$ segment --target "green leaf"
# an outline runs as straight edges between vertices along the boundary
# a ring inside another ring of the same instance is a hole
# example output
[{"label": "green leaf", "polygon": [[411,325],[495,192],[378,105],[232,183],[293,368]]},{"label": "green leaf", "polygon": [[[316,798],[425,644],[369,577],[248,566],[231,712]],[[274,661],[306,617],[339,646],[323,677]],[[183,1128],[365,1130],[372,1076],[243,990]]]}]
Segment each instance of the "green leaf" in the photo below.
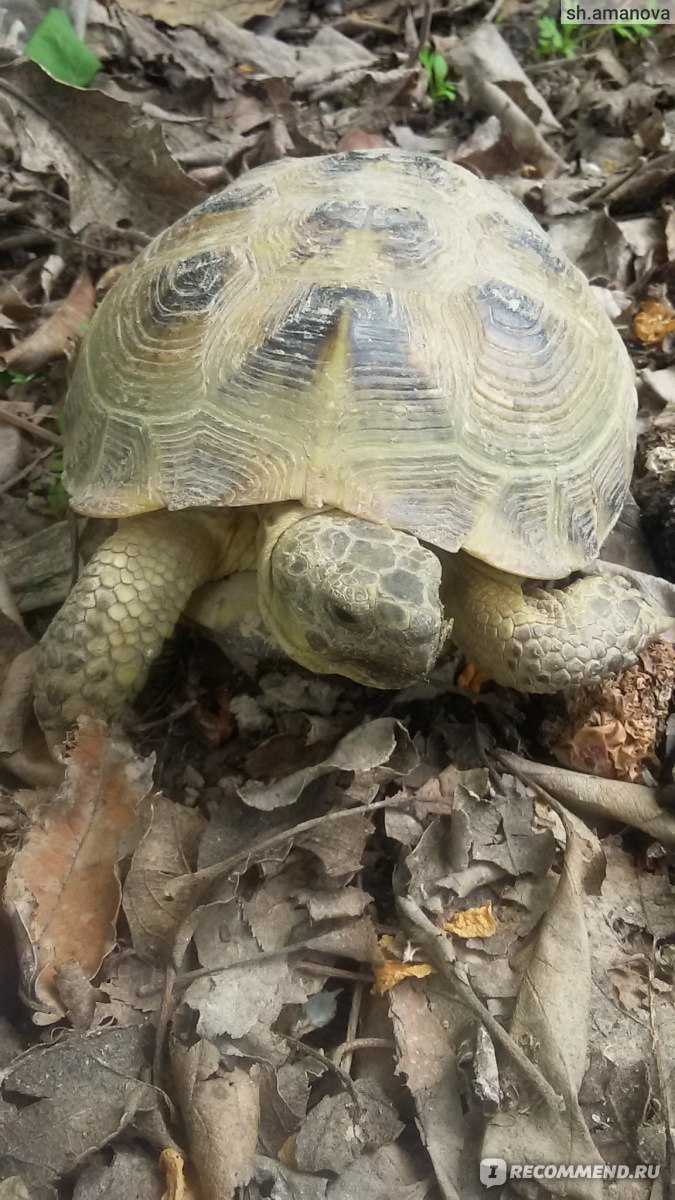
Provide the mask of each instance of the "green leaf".
[{"label": "green leaf", "polygon": [[656,22],[654,21],[647,21],[642,23],[616,23],[611,27],[613,32],[621,37],[634,42],[640,37],[645,38],[652,36]]},{"label": "green leaf", "polygon": [[433,67],[434,81],[437,87],[442,86],[448,74],[448,65],[443,56],[436,53],[433,57]]},{"label": "green leaf", "polygon": [[101,67],[101,63],[93,53],[78,37],[67,13],[61,9],[50,8],[31,37],[25,48],[26,57],[39,64],[51,75],[60,82],[74,86],[85,87],[90,84]]},{"label": "green leaf", "polygon": [[0,368],[0,386],[10,386],[14,384],[26,383],[31,381],[37,376],[33,373],[27,374],[14,371],[11,367]]}]

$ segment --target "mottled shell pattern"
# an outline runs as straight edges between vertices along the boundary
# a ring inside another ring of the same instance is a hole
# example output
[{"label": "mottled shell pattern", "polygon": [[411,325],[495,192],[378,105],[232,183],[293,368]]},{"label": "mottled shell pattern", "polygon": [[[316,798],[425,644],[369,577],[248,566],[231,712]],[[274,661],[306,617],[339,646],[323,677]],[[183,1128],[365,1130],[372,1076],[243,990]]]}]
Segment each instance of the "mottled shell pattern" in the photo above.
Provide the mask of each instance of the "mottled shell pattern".
[{"label": "mottled shell pattern", "polygon": [[260,505],[295,499],[312,508],[327,506],[404,530],[448,551],[464,549],[502,569],[531,577],[560,578],[594,558],[621,510],[633,463],[636,402],[632,371],[623,345],[581,273],[558,255],[528,210],[503,190],[450,163],[416,153],[377,150],[280,161],[258,169],[198,206],[151,243],[104,300],[83,343],[67,403],[66,483],[77,511],[98,516],[123,516],[164,507]]}]

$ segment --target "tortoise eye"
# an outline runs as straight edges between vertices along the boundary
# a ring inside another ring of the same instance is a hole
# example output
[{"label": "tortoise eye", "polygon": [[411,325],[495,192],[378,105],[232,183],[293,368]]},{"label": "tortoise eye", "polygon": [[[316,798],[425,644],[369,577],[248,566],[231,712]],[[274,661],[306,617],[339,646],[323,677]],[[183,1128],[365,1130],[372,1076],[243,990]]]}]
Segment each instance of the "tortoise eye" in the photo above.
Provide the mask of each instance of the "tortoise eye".
[{"label": "tortoise eye", "polygon": [[329,606],[330,615],[341,624],[347,627],[358,625],[358,617],[351,611],[338,603],[331,603]]}]

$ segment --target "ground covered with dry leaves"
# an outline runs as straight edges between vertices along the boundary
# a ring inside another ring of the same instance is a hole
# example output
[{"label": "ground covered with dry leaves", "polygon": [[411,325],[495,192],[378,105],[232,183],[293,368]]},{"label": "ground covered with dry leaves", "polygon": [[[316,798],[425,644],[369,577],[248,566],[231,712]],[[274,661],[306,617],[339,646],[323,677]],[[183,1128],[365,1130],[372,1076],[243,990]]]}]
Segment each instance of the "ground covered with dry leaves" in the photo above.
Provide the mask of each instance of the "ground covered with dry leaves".
[{"label": "ground covered with dry leaves", "polygon": [[[99,298],[149,238],[205,196],[257,165],[285,156],[386,145],[435,153],[502,183],[526,204],[597,289],[635,359],[642,403],[634,505],[627,509],[605,557],[633,570],[675,615],[675,283],[675,38],[671,27],[626,35],[625,27],[551,34],[552,12],[520,0],[451,0],[435,8],[392,0],[141,0],[72,6],[100,68],[85,91],[57,81],[21,53],[45,10],[15,1],[0,8],[0,350],[0,734],[3,919],[0,946],[0,1200],[228,1200],[457,1200],[489,1195],[662,1200],[674,1194],[675,1080],[673,846],[675,839],[672,698],[675,658],[669,641],[651,648],[631,672],[568,700],[532,701],[489,685],[472,692],[452,660],[415,688],[394,695],[311,675],[285,662],[233,661],[191,628],[182,628],[154,672],[127,733],[84,722],[63,771],[48,762],[29,716],[33,647],[68,588],[73,567],[60,466],[66,366]],[[642,1164],[653,1178],[509,1184],[486,1194],[477,1173],[483,1155],[518,1164]],[[80,553],[100,534],[82,529]]]}]

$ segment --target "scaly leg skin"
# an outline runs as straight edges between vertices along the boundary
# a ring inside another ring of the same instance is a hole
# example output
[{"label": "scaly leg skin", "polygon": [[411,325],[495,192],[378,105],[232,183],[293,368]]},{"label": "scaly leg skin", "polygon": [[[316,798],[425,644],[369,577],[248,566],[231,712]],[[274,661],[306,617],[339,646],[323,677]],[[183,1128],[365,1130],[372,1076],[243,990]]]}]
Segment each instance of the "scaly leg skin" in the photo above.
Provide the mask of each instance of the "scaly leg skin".
[{"label": "scaly leg skin", "polygon": [[68,598],[48,628],[41,643],[36,674],[35,712],[51,748],[57,747],[66,731],[85,710],[109,718],[118,716],[144,685],[150,666],[173,629],[192,591],[217,573],[223,549],[213,518],[206,514],[160,511],[122,520],[116,532],[104,542],[86,566]]},{"label": "scaly leg skin", "polygon": [[451,570],[447,608],[454,621],[452,637],[461,651],[490,678],[503,685],[528,693],[551,693],[577,687],[633,665],[640,650],[672,624],[672,619],[657,612],[628,580],[619,576],[586,576],[561,589],[543,590],[462,555]]}]

